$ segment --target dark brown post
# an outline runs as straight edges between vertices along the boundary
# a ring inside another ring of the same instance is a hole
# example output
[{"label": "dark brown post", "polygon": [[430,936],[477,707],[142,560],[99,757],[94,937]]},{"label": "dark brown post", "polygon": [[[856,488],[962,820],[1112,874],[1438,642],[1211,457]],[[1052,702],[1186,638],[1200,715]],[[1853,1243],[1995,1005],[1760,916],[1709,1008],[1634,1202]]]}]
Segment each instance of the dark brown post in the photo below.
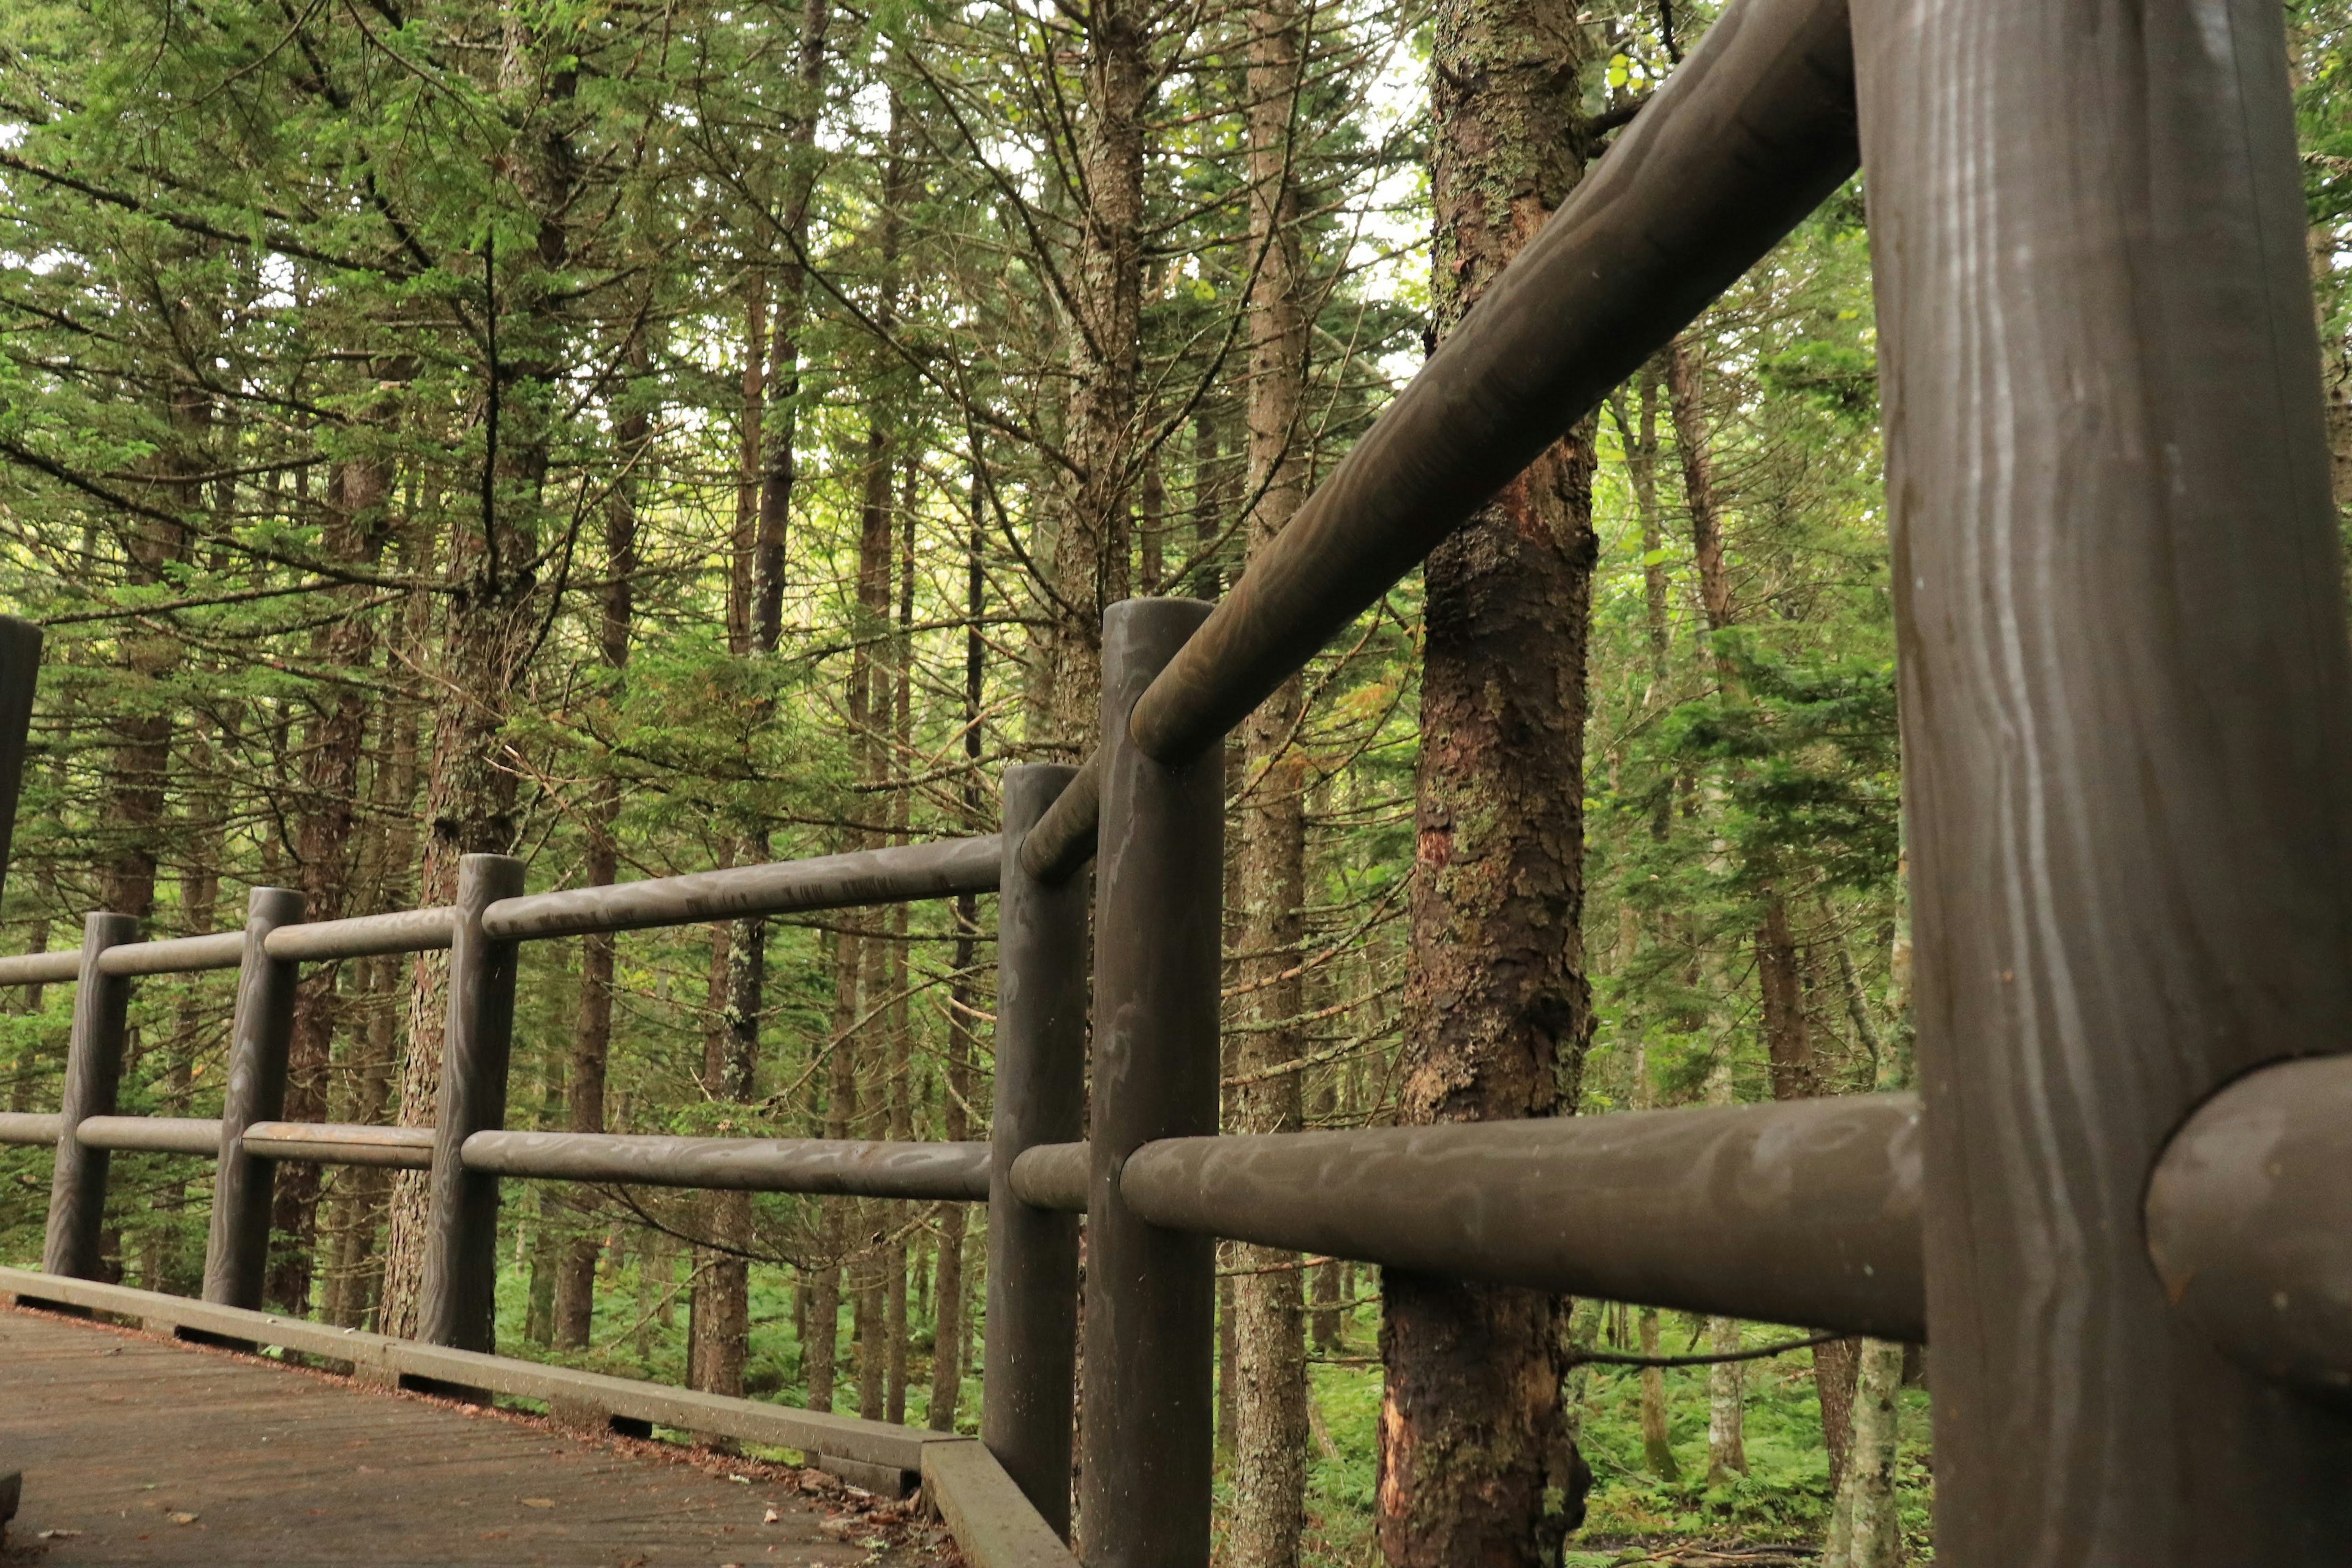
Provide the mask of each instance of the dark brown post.
[{"label": "dark brown post", "polygon": [[301,921],[307,906],[303,894],[284,889],[256,887],[249,890],[243,958],[240,962],[204,1283],[205,1300],[252,1310],[262,1306],[275,1163],[245,1152],[242,1135],[250,1123],[278,1120],[283,1110],[298,965],[268,957],[264,945],[271,930]]},{"label": "dark brown post", "polygon": [[37,688],[43,634],[39,626],[15,617],[0,616],[0,882],[5,882],[28,741],[29,725]]},{"label": "dark brown post", "polygon": [[109,948],[136,940],[138,921],[131,916],[103,912],[87,914],[70,1034],[43,1262],[45,1272],[71,1278],[96,1279],[100,1269],[100,1240],[110,1154],[106,1150],[83,1148],[76,1134],[84,1118],[114,1113],[125,1046],[130,977],[106,975],[99,969],[99,957]]},{"label": "dark brown post", "polygon": [[461,1145],[471,1133],[503,1126],[516,979],[516,942],[488,940],[482,932],[482,913],[491,903],[523,892],[524,865],[517,858],[471,854],[461,858],[450,947],[447,1021],[429,1187],[430,1207],[419,1307],[418,1337],[425,1342],[482,1352],[493,1350],[499,1184],[496,1175],[467,1173],[460,1163]]},{"label": "dark brown post", "polygon": [[1147,757],[1129,737],[1129,714],[1137,698],[1210,611],[1197,600],[1122,601],[1105,612],[1089,1206],[1087,1210],[1080,1549],[1087,1568],[1202,1568],[1209,1561],[1213,1448],[1213,1245],[1210,1238],[1161,1230],[1138,1218],[1118,1193],[1118,1172],[1129,1152],[1150,1140],[1215,1132],[1218,1117],[1223,771],[1220,752],[1172,768]]},{"label": "dark brown post", "polygon": [[1926,1263],[1934,1356],[1937,1561],[1959,1567],[2342,1563],[2352,1527],[2352,1420],[2264,1384],[2176,1317],[2143,1247],[2141,1197],[2164,1140],[2216,1088],[2262,1061],[2352,1046],[2352,688],[2280,7],[2265,0],[2117,5],[2104,0],[1855,0],[1853,9],[1880,331],[1916,923],[1918,1041],[1927,1122]]},{"label": "dark brown post", "polygon": [[1082,871],[1056,888],[1022,870],[1022,840],[1076,773],[1067,766],[1027,765],[1006,769],[1003,778],[1003,867],[999,890],[998,979],[993,1119],[992,1133],[982,1439],[1048,1523],[1066,1539],[1070,1521],[1069,1465],[1076,1336],[1077,1218],[1032,1208],[1014,1196],[1009,1181],[1013,1161],[1035,1144],[1073,1142],[1083,1136],[1088,875]]}]

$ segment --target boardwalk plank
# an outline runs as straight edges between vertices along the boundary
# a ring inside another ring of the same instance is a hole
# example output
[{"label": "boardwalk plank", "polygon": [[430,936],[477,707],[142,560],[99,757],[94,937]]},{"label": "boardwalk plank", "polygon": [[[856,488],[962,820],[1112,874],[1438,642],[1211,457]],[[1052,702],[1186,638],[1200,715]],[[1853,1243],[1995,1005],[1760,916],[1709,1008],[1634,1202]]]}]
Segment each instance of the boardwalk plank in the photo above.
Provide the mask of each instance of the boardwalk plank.
[{"label": "boardwalk plank", "polygon": [[756,1479],[750,1486],[644,1449],[572,1438],[539,1426],[372,1390],[253,1360],[16,1310],[0,1310],[0,1450],[23,1461],[26,1497],[9,1543],[45,1549],[37,1561],[59,1568],[117,1564],[315,1568],[555,1564],[567,1568],[670,1568],[674,1565],[920,1563],[930,1559],[909,1547],[870,1552],[866,1528],[829,1534],[824,1510],[786,1486]]}]

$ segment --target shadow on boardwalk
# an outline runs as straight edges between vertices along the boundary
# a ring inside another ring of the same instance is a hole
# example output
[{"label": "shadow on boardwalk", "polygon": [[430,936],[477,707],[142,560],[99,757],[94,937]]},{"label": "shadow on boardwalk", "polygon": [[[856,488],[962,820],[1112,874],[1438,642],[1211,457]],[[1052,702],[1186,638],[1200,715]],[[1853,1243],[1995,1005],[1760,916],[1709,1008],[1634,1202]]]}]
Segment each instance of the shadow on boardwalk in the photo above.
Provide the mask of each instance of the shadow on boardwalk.
[{"label": "shadow on boardwalk", "polygon": [[568,1568],[716,1568],[721,1564],[929,1564],[954,1561],[937,1529],[817,1475],[663,1444],[577,1438],[535,1418],[353,1387],[341,1379],[225,1352],[19,1310],[0,1310],[0,1460],[25,1471],[23,1509],[8,1531],[9,1562],[56,1565],[157,1564],[406,1568],[406,1564],[562,1564]]}]

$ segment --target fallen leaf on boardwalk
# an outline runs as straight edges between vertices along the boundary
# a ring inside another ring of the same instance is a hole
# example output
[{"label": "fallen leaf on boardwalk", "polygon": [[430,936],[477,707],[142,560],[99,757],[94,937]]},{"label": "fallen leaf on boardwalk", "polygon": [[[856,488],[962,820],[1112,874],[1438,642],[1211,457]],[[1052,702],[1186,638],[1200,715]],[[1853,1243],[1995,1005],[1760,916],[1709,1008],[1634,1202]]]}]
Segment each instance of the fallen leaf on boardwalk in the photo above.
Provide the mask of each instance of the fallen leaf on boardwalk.
[{"label": "fallen leaf on boardwalk", "polygon": [[195,1522],[199,1516],[194,1512],[171,1512],[166,1516],[173,1523],[184,1525]]},{"label": "fallen leaf on boardwalk", "polygon": [[84,1533],[78,1530],[67,1528],[52,1528],[37,1531],[37,1539],[45,1540],[63,1540],[76,1538]]},{"label": "fallen leaf on boardwalk", "polygon": [[771,1524],[779,1522],[782,1517],[777,1510],[772,1507],[766,1510],[762,1522]]},{"label": "fallen leaf on boardwalk", "polygon": [[527,1498],[520,1500],[523,1506],[537,1509],[551,1509],[556,1506],[554,1500],[541,1498]]}]

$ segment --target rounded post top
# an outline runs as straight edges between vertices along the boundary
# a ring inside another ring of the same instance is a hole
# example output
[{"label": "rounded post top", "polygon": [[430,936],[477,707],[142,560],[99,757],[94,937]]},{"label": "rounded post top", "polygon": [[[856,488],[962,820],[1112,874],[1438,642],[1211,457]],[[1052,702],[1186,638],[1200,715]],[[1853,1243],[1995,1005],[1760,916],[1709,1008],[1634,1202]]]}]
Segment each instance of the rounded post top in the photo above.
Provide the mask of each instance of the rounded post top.
[{"label": "rounded post top", "polygon": [[302,921],[307,914],[307,896],[298,890],[268,886],[253,886],[247,892],[247,929],[257,925],[267,928]]}]

